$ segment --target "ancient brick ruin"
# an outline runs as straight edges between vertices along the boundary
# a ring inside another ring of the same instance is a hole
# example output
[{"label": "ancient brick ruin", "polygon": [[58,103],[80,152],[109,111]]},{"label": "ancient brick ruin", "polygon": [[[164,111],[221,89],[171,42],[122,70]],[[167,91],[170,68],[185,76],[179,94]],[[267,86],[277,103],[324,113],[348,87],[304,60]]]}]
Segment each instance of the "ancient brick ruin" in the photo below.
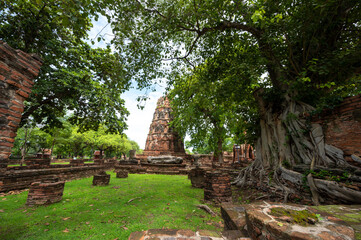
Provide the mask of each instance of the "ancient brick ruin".
[{"label": "ancient brick ruin", "polygon": [[84,161],[86,160],[82,159],[70,159],[70,165],[73,166],[84,166]]},{"label": "ancient brick ruin", "polygon": [[98,173],[94,175],[92,184],[95,186],[105,186],[109,184],[110,180],[110,176],[108,173],[107,175],[105,171],[102,171],[98,172]]},{"label": "ancient brick ruin", "polygon": [[223,171],[209,171],[205,173],[205,180],[206,178],[204,189],[204,200],[208,201],[212,201],[216,203],[217,204],[224,202],[232,202],[232,198],[231,181],[230,177],[228,173]]},{"label": "ancient brick ruin", "polygon": [[62,200],[65,182],[64,181],[60,181],[56,178],[52,179],[44,180],[40,182],[33,182],[30,187],[27,199],[26,205],[30,206],[52,204],[58,202]]},{"label": "ancient brick ruin", "polygon": [[116,171],[116,178],[127,178],[128,176],[128,172],[123,170],[124,171],[120,170],[118,171]]},{"label": "ancient brick ruin", "polygon": [[[321,115],[314,119],[314,122],[321,124],[323,128],[325,136],[325,142],[330,145],[332,145],[343,150],[345,158],[351,163],[356,165],[361,166],[361,120],[361,94],[356,96],[350,97],[344,99],[341,104],[332,109],[328,109],[324,111]],[[356,158],[357,156],[359,160]],[[359,162],[355,161],[358,160]]]},{"label": "ancient brick ruin", "polygon": [[28,97],[31,92],[32,87],[34,83],[33,80],[39,73],[42,63],[40,59],[34,55],[30,55],[19,50],[15,50],[5,43],[0,40],[0,119],[0,169],[6,167],[6,164],[11,152],[16,134],[17,129],[21,119],[21,115],[24,109],[23,104],[24,100]]},{"label": "ancient brick ruin", "polygon": [[39,158],[41,159],[25,159],[25,163],[27,167],[28,168],[33,169],[48,168],[50,165],[51,159],[49,158],[43,158],[45,159]]},{"label": "ancient brick ruin", "polygon": [[[264,239],[277,240],[286,240],[293,239],[304,240],[308,239],[310,240],[349,239],[355,239],[355,231],[345,222],[323,211],[318,210],[317,208],[303,205],[289,204],[280,204],[262,201],[257,203],[240,205],[236,205],[229,203],[223,203],[221,206],[221,213],[225,223],[225,230],[239,231],[244,236],[248,236],[256,240]],[[276,215],[274,210],[281,210],[285,214]],[[299,214],[294,218],[295,214],[290,214],[291,210]],[[344,206],[344,209],[348,211],[351,207],[348,208]]]},{"label": "ancient brick ruin", "polygon": [[168,125],[172,121],[171,108],[170,103],[168,97],[162,97],[158,99],[158,100],[156,109],[154,113],[152,122],[150,126],[149,133],[146,141],[146,145],[143,154],[147,156],[170,155],[174,156],[179,155],[185,155],[185,153],[183,141],[179,135]]},{"label": "ancient brick ruin", "polygon": [[254,151],[253,147],[249,144],[241,144],[239,145],[234,145],[233,150],[233,162],[236,163],[241,163],[245,161],[250,162],[254,160],[255,158]]}]

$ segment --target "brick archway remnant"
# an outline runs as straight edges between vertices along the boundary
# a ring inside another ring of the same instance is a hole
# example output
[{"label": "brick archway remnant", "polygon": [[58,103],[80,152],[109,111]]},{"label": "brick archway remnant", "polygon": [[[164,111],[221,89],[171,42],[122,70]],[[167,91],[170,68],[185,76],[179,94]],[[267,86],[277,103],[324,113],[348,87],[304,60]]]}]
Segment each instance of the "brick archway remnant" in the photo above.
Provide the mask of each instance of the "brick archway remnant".
[{"label": "brick archway remnant", "polygon": [[7,166],[7,162],[11,152],[11,148],[13,147],[17,129],[21,120],[21,117],[24,110],[24,100],[29,97],[29,95],[34,84],[33,80],[38,76],[42,64],[42,60],[34,54],[28,54],[20,50],[15,50],[6,43],[0,40],[0,171],[4,170]]}]

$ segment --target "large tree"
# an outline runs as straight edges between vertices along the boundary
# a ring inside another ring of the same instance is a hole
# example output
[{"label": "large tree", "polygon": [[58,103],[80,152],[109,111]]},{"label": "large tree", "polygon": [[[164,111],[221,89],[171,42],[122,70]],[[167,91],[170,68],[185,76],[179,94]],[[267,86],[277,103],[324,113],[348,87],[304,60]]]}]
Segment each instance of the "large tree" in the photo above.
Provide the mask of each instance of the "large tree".
[{"label": "large tree", "polygon": [[[172,124],[182,136],[189,135],[191,139],[190,144],[195,146],[196,149],[208,146],[209,150],[214,154],[214,162],[222,163],[224,147],[226,138],[233,137],[238,140],[244,134],[246,123],[244,120],[251,121],[250,117],[255,111],[255,106],[251,104],[251,101],[246,102],[246,98],[243,93],[251,90],[236,83],[242,73],[238,73],[236,69],[231,70],[232,74],[229,74],[230,64],[221,56],[217,56],[207,60],[207,63],[200,66],[188,75],[183,75],[176,79],[169,93],[171,100],[174,119]],[[250,69],[246,74],[251,79],[255,80],[257,69]],[[241,96],[245,104],[241,104],[240,97]]]},{"label": "large tree", "polygon": [[[259,134],[256,146],[256,159],[253,164],[241,172],[236,182],[240,186],[252,185],[272,175],[272,187],[283,192],[286,198],[295,189],[288,186],[302,186],[302,175],[283,166],[305,165],[310,167],[343,168],[352,172],[356,169],[348,165],[343,156],[342,151],[325,143],[321,125],[309,124],[308,117],[320,103],[334,96],[345,96],[360,92],[361,48],[360,39],[361,35],[360,24],[361,7],[359,1],[351,0],[340,0],[318,1],[311,0],[249,1],[231,1],[217,0],[213,1],[189,0],[169,1],[147,0],[117,1],[116,11],[117,15],[113,25],[116,36],[114,41],[126,54],[129,67],[135,77],[146,83],[155,78],[164,76],[164,69],[169,70],[168,76],[171,81],[177,79],[176,75],[191,72],[207,60],[217,55],[224,57],[224,61],[233,62],[240,72],[259,68],[258,81],[251,81],[244,75],[239,76],[237,84],[254,87],[248,94],[252,94],[258,109]],[[360,202],[361,193],[332,182],[321,180],[313,180],[311,175],[309,182],[313,187],[316,203],[318,198],[316,193],[343,201]],[[243,63],[237,59],[237,51],[255,60]],[[169,69],[163,67],[170,63]]]},{"label": "large tree", "polygon": [[80,130],[95,129],[101,124],[106,124],[109,130],[115,132],[122,132],[125,127],[125,119],[128,114],[120,95],[130,86],[124,76],[124,70],[118,54],[111,52],[110,47],[93,49],[86,42],[88,32],[92,26],[91,18],[97,19],[99,14],[105,14],[112,1],[76,0],[63,1],[57,0],[2,0],[0,4],[0,38],[14,48],[22,50],[26,52],[38,54],[44,61],[39,75],[35,80],[32,93],[25,103],[25,107],[22,119],[21,125],[25,124],[30,117],[38,123],[45,124],[52,127],[61,125],[60,119],[69,111],[73,112],[72,122],[79,124]]}]

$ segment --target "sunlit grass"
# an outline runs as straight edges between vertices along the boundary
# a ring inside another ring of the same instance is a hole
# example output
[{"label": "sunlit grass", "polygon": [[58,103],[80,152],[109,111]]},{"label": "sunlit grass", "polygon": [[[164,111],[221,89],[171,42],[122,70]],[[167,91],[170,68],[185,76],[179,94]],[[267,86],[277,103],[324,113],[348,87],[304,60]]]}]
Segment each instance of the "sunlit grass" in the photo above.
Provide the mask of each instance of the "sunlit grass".
[{"label": "sunlit grass", "polygon": [[33,207],[25,207],[27,192],[16,195],[11,195],[0,198],[0,239],[116,239],[128,239],[131,232],[157,228],[186,229],[196,230],[200,229],[221,230],[217,224],[221,221],[220,217],[213,217],[194,206],[200,204],[203,197],[203,190],[192,188],[187,176],[152,175],[141,175],[129,174],[128,178],[122,179],[114,178],[116,174],[112,173],[110,185],[103,187],[92,186],[92,178],[87,178],[66,183],[62,202],[47,206]]}]

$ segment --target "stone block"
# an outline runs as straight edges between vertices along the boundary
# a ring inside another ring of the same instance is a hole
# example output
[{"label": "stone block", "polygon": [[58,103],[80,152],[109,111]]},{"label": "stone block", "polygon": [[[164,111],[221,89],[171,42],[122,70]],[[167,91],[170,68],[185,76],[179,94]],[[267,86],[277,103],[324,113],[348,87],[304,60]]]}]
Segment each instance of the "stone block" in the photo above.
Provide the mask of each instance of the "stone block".
[{"label": "stone block", "polygon": [[126,171],[117,171],[116,174],[116,178],[127,178],[128,176],[128,172]]},{"label": "stone block", "polygon": [[84,159],[71,159],[70,161],[70,165],[73,166],[84,166]]},{"label": "stone block", "polygon": [[[291,239],[300,240],[339,239],[354,239],[354,230],[338,219],[334,218],[329,218],[322,212],[318,212],[308,206],[291,204],[281,204],[264,202],[259,204],[253,204],[246,208],[246,218],[248,233],[252,239],[268,239],[287,240]],[[318,218],[315,213],[320,214]]]},{"label": "stone block", "polygon": [[147,162],[149,163],[156,164],[181,164],[183,161],[184,160],[180,157],[170,156],[164,155],[160,155],[162,156],[150,156],[147,158]]},{"label": "stone block", "polygon": [[53,180],[48,179],[50,180],[45,180],[41,182],[35,182],[31,184],[28,195],[26,204],[27,206],[44,205],[55,203],[61,201],[62,199],[65,183],[64,181],[58,181],[58,179],[51,179]]},{"label": "stone block", "polygon": [[32,169],[48,168],[50,166],[51,160],[50,158],[45,158],[41,159],[25,159],[25,163],[27,167],[27,168]]},{"label": "stone block", "polygon": [[96,186],[105,186],[109,184],[110,180],[110,175],[105,172],[106,171],[102,171],[100,172],[95,175],[94,174],[93,181],[93,185]]},{"label": "stone block", "polygon": [[192,169],[191,169],[188,174],[188,178],[190,179],[192,186],[192,187],[197,188],[204,188],[206,184],[206,179],[205,174],[208,169],[197,167]]},{"label": "stone block", "polygon": [[[13,144],[13,140],[16,135],[16,130],[19,124],[19,120],[24,109],[23,106],[24,99],[28,97],[31,92],[33,81],[32,81],[38,74],[42,63],[40,62],[38,57],[30,55],[18,50],[13,49],[7,44],[0,40],[0,130],[0,148],[2,148],[0,156],[0,161],[6,161],[10,155]],[[7,137],[7,139],[3,139],[3,137]]]},{"label": "stone block", "polygon": [[219,204],[223,202],[232,202],[232,194],[230,178],[229,174],[225,172],[217,171],[208,171],[205,175],[206,179],[206,183],[204,189],[204,200],[207,201],[212,201],[216,203],[217,204]]}]

